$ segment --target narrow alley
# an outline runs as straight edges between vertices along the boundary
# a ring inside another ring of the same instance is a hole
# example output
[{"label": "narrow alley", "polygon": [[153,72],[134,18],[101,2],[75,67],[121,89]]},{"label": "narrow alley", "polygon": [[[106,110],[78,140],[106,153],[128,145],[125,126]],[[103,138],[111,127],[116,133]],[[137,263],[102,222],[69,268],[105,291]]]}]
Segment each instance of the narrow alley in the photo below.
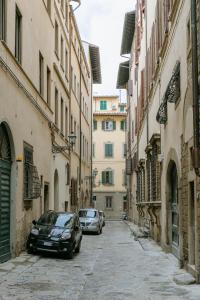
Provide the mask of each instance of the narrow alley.
[{"label": "narrow alley", "polygon": [[19,300],[28,299],[40,300],[44,299],[69,300],[113,300],[124,300],[128,299],[133,300],[162,300],[166,299],[173,300],[195,300],[199,299],[199,285],[182,286],[175,283],[173,279],[176,274],[180,272],[176,258],[171,254],[166,254],[152,240],[144,239],[140,239],[140,242],[136,241],[129,228],[125,223],[118,221],[107,222],[102,235],[84,235],[82,246],[80,253],[75,256],[73,260],[68,260],[50,255],[31,255],[23,253],[18,257],[0,265],[0,300]]}]

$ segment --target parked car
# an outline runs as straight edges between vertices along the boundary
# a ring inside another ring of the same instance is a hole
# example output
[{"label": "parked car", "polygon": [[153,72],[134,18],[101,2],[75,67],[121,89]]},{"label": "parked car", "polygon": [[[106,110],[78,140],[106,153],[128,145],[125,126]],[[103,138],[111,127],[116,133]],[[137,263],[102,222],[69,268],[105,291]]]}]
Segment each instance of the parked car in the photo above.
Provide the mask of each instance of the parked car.
[{"label": "parked car", "polygon": [[105,215],[103,211],[99,211],[99,214],[102,226],[103,228],[105,225]]},{"label": "parked car", "polygon": [[41,251],[59,253],[69,258],[73,258],[74,252],[79,252],[81,247],[82,233],[81,229],[78,215],[74,213],[48,211],[41,216],[38,221],[33,220],[33,226],[29,235],[27,242],[27,249],[30,254],[37,251]]},{"label": "parked car", "polygon": [[81,225],[81,228],[83,232],[95,232],[96,234],[100,234],[102,231],[102,225],[99,214],[98,210],[90,208],[86,209],[80,209],[79,212],[79,217]]}]

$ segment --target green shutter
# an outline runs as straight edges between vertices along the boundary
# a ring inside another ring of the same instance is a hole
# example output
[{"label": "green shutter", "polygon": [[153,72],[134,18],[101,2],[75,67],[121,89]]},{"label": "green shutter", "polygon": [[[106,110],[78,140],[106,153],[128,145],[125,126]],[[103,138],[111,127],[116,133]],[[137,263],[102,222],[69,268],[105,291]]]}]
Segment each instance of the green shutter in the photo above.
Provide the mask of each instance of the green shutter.
[{"label": "green shutter", "polygon": [[113,171],[109,171],[109,184],[113,184]]},{"label": "green shutter", "polygon": [[105,121],[102,121],[102,130],[105,130]]},{"label": "green shutter", "polygon": [[96,130],[97,130],[97,121],[95,119],[93,122],[93,129]]},{"label": "green shutter", "polygon": [[106,110],[107,108],[107,101],[100,101],[100,110]]},{"label": "green shutter", "polygon": [[102,172],[102,184],[105,184],[106,182],[106,174],[105,173],[107,172],[103,171]]},{"label": "green shutter", "polygon": [[113,121],[113,130],[116,130],[116,121]]},{"label": "green shutter", "polygon": [[125,129],[125,121],[123,120],[121,120],[120,125],[120,129],[123,130]]}]

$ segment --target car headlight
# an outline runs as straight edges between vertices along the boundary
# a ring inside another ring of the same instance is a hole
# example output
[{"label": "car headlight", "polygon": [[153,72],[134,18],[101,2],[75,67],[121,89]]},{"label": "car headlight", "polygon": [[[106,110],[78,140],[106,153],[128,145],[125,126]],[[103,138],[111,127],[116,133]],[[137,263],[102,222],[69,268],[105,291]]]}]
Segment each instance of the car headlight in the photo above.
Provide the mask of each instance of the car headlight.
[{"label": "car headlight", "polygon": [[31,234],[35,235],[39,235],[39,230],[36,228],[32,228],[31,233]]},{"label": "car headlight", "polygon": [[71,238],[71,233],[68,231],[64,231],[61,237],[62,240],[66,240]]}]

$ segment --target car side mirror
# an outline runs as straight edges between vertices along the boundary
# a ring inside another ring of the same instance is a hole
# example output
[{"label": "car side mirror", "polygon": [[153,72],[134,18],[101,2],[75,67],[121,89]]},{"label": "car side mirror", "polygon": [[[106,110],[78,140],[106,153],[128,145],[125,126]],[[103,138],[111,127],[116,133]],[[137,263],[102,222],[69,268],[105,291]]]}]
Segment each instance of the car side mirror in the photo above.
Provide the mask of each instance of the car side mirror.
[{"label": "car side mirror", "polygon": [[33,220],[32,223],[34,225],[38,224],[37,223],[36,220]]}]

